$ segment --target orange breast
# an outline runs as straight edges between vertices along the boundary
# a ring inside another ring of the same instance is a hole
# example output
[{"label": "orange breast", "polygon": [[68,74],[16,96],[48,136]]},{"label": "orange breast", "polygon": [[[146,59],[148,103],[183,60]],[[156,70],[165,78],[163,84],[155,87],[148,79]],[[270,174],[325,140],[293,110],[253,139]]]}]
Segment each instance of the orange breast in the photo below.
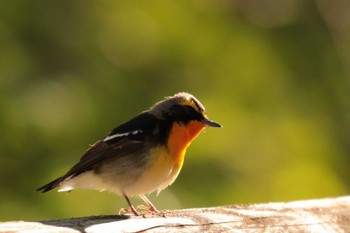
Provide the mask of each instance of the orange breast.
[{"label": "orange breast", "polygon": [[174,123],[170,132],[169,138],[168,141],[168,149],[171,156],[174,160],[176,169],[177,168],[181,168],[187,148],[190,144],[199,134],[204,128],[205,124],[202,123],[197,121],[191,121],[186,125],[175,123]]}]

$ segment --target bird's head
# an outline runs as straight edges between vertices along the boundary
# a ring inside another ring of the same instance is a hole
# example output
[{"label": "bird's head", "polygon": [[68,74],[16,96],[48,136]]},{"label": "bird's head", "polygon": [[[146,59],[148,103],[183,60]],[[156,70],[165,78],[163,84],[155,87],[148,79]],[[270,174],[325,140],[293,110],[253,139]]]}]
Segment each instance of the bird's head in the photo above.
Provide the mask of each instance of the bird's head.
[{"label": "bird's head", "polygon": [[192,95],[184,92],[180,92],[172,96],[167,97],[163,100],[157,103],[150,108],[149,112],[153,114],[161,119],[167,120],[174,121],[180,124],[187,124],[194,121],[200,122],[206,126],[213,127],[221,127],[221,125],[211,120],[207,117],[205,109],[203,105]]}]

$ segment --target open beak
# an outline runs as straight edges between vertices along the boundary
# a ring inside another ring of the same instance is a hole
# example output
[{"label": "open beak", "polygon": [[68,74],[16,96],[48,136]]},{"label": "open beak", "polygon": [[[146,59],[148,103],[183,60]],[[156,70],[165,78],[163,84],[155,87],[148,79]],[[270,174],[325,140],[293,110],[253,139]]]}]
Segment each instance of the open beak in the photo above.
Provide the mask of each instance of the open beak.
[{"label": "open beak", "polygon": [[218,123],[205,118],[202,120],[203,123],[210,127],[217,127],[221,128],[222,126]]}]

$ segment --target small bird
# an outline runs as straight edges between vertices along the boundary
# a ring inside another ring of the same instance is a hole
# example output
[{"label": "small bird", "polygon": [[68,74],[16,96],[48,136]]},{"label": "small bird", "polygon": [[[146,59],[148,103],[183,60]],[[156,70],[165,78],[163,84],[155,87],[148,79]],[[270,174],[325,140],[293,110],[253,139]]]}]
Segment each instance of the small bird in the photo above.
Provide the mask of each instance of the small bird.
[{"label": "small bird", "polygon": [[108,135],[91,146],[82,156],[79,162],[70,169],[66,174],[39,188],[36,190],[44,193],[55,188],[60,192],[69,191],[76,189],[89,189],[102,191],[106,190],[124,196],[130,208],[129,212],[137,216],[141,215],[132,204],[128,197],[138,196],[147,204],[149,212],[159,212],[145,195],[154,192],[158,193],[174,182],[182,167],[187,148],[205,127],[222,127],[219,123],[210,120],[207,116],[204,106],[192,95],[188,93],[182,92],[165,98],[137,116],[113,129]]}]

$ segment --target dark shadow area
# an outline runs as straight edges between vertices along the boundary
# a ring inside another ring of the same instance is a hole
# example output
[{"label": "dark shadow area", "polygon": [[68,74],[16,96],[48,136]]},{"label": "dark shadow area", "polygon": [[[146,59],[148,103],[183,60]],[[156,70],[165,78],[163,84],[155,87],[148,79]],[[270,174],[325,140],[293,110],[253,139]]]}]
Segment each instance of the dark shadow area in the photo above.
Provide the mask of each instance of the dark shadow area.
[{"label": "dark shadow area", "polygon": [[64,227],[73,229],[77,230],[81,232],[85,232],[85,229],[93,225],[106,223],[118,221],[125,220],[130,218],[130,216],[120,215],[104,215],[100,216],[95,216],[81,217],[64,219],[52,220],[37,221],[43,224],[48,225],[60,227]]}]

